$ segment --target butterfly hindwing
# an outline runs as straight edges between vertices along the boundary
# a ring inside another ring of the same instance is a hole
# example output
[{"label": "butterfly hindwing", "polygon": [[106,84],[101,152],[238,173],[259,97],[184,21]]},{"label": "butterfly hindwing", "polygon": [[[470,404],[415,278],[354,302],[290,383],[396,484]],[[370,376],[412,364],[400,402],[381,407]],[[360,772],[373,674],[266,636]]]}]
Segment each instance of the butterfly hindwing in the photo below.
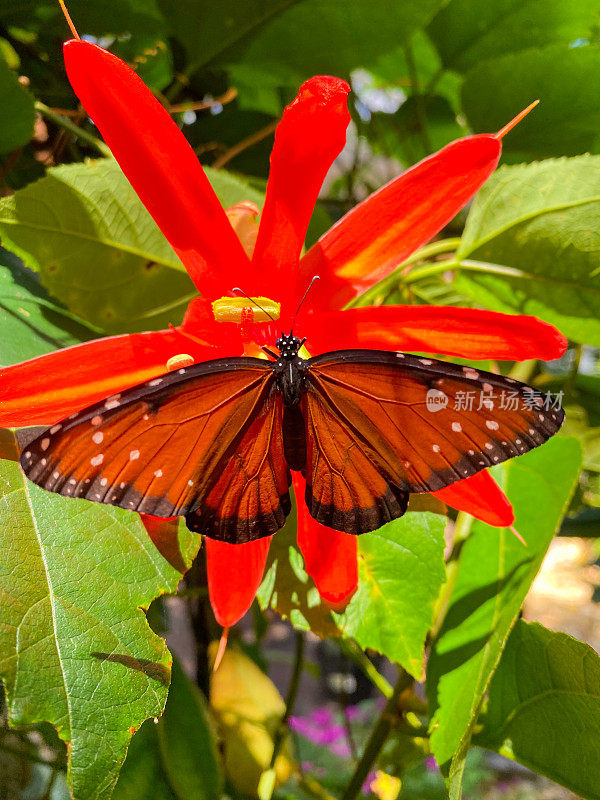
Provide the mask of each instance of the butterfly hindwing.
[{"label": "butterfly hindwing", "polygon": [[545,408],[543,400],[531,388],[509,378],[442,361],[386,351],[355,350],[327,353],[310,360],[307,392],[302,402],[307,434],[306,499],[312,515],[320,522],[347,532],[362,533],[404,513],[409,492],[432,492],[542,444],[559,429],[565,416],[560,408]]},{"label": "butterfly hindwing", "polygon": [[[236,504],[243,507],[247,526],[253,514],[253,503],[257,502],[256,515],[284,507],[275,517],[280,528],[289,510],[289,497],[285,500],[284,484],[289,477],[284,458],[273,459],[268,449],[277,447],[277,438],[271,435],[282,403],[274,391],[274,374],[266,361],[250,358],[233,358],[202,363],[146,382],[96,404],[49,428],[25,448],[21,456],[21,465],[29,478],[44,488],[68,496],[98,501],[149,514],[164,517],[192,514],[195,520],[203,504],[214,497],[220,480],[231,474],[231,465],[236,463],[244,471],[244,459],[252,455],[251,469],[255,471],[263,461],[270,471],[259,471],[260,499],[240,480],[230,481],[227,507],[201,517],[209,527],[201,532],[212,535],[211,527],[221,531],[220,515]],[[268,531],[254,531],[259,537],[273,531],[273,521]]]}]

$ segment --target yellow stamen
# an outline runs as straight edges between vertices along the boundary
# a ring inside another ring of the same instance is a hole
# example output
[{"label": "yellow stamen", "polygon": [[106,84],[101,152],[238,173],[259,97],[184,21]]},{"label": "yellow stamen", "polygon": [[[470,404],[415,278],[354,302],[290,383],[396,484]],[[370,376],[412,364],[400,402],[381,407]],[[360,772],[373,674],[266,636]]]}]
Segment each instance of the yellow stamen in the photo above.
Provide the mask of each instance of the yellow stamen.
[{"label": "yellow stamen", "polygon": [[166,366],[168,372],[172,371],[192,365],[194,363],[194,359],[191,355],[187,354],[178,354],[168,359]]},{"label": "yellow stamen", "polygon": [[249,298],[245,297],[222,297],[212,303],[213,312],[217,322],[231,322],[239,324],[250,322],[264,322],[278,319],[280,314],[280,304],[266,297]]}]

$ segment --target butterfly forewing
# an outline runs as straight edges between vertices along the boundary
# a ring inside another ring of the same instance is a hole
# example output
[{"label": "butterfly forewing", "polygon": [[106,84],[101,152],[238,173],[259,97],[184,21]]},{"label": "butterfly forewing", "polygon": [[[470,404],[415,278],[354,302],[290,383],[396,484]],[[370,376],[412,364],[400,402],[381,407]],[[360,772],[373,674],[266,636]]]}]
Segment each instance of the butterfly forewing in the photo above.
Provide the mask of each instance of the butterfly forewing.
[{"label": "butterfly forewing", "polygon": [[307,502],[313,516],[328,525],[357,534],[381,526],[388,515],[401,516],[394,504],[403,505],[403,493],[435,491],[543,443],[560,428],[565,414],[558,408],[545,408],[543,399],[533,393],[533,389],[508,378],[446,362],[399,353],[361,350],[330,353],[311,359],[307,391],[304,402],[307,431]]},{"label": "butterfly forewing", "polygon": [[[50,428],[27,446],[21,456],[21,465],[29,478],[44,488],[68,496],[98,501],[149,514],[166,517],[186,514],[214,496],[214,489],[233,461],[239,464],[248,448],[247,441],[256,442],[259,420],[272,429],[276,416],[273,372],[266,362],[249,357],[208,362],[154,379],[97,404]],[[280,470],[270,481],[263,476],[261,482],[263,508],[269,505],[267,497],[273,495],[272,507],[279,507],[283,482],[287,477],[287,468],[282,458]],[[241,481],[236,481],[229,489],[246,499],[246,513],[251,515],[251,500]],[[210,524],[219,526],[220,507]],[[261,441],[268,447],[272,443],[263,436]],[[202,531],[211,536],[210,528]]]}]

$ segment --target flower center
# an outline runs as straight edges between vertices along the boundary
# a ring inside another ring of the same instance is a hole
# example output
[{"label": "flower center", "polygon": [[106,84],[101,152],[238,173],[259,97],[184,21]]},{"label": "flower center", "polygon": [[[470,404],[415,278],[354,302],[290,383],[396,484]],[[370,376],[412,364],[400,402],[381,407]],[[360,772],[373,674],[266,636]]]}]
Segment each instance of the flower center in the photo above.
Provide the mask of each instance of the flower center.
[{"label": "flower center", "polygon": [[222,297],[212,303],[213,314],[217,322],[231,322],[244,325],[248,324],[273,321],[278,320],[280,313],[280,303],[265,297],[250,298],[246,297]]}]

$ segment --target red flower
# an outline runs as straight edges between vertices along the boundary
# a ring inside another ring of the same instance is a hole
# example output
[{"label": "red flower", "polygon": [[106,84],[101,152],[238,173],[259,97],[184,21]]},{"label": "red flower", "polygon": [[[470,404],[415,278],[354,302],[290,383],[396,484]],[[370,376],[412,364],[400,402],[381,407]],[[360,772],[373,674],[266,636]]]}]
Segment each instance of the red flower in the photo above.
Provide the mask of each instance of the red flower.
[{"label": "red flower", "polygon": [[[265,203],[257,232],[254,207],[246,203],[224,212],[188,142],[163,107],[126,63],[93,44],[71,39],[64,47],[65,62],[71,84],[137,193],[185,265],[201,296],[191,302],[181,326],[170,330],[111,337],[79,345],[0,370],[0,425],[50,424],[106,396],[164,372],[169,359],[183,352],[196,361],[256,350],[256,344],[273,343],[277,331],[289,329],[298,301],[315,273],[321,277],[308,299],[294,331],[305,338],[311,355],[338,348],[355,347],[426,351],[475,359],[554,359],[563,353],[567,342],[555,328],[535,318],[458,308],[403,306],[372,307],[343,310],[345,304],[384,276],[446,225],[492,173],[501,155],[501,134],[471,136],[455,141],[395,179],[347,214],[301,258],[307,226],[325,174],[344,144],[349,117],[346,107],[347,83],[332,77],[315,77],[305,83],[277,126]],[[248,609],[263,574],[269,540],[233,546],[206,539],[210,596],[218,621],[227,628]],[[341,609],[357,587],[357,538],[325,528],[311,518],[300,501],[298,541],[308,571],[326,602]],[[485,471],[436,493],[446,502],[499,526],[512,524],[511,505]],[[231,297],[233,287],[240,285],[250,296],[271,298],[260,302],[279,317],[277,327],[248,302]],[[294,474],[296,496],[304,495],[304,479]]]}]

